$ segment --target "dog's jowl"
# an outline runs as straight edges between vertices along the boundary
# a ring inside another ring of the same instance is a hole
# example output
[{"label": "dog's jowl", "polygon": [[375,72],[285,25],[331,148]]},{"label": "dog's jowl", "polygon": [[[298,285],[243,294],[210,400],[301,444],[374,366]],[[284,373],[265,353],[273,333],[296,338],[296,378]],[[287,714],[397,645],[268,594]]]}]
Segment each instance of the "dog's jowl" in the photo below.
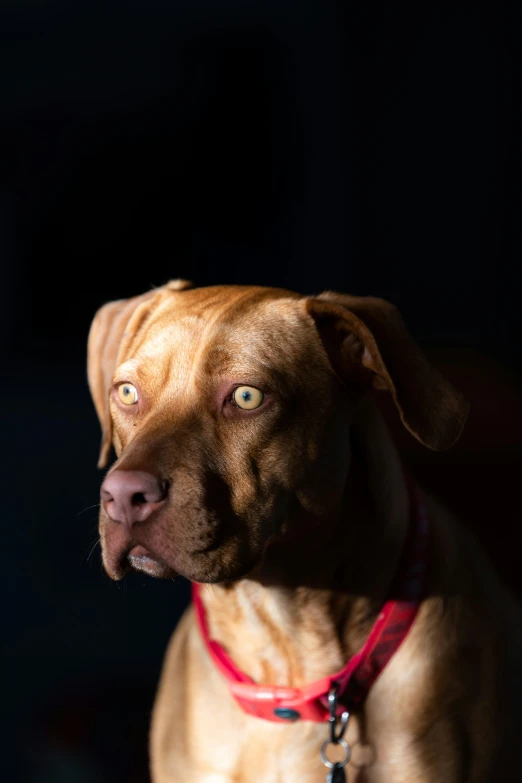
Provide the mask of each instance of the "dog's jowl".
[{"label": "dog's jowl", "polygon": [[493,783],[522,781],[522,654],[519,611],[466,529],[406,473],[374,401],[377,395],[390,395],[405,428],[428,449],[451,448],[465,425],[468,404],[426,360],[406,330],[398,311],[384,300],[330,293],[307,298],[281,289],[232,286],[193,288],[184,281],[174,281],[135,298],[109,303],[96,314],[88,340],[89,385],[103,431],[99,467],[106,467],[113,447],[117,456],[101,486],[100,532],[105,570],[117,581],[132,569],[157,577],[184,576],[193,583],[193,601],[171,639],[153,712],[150,745],[153,783],[277,783],[319,783],[328,779],[353,783]]}]

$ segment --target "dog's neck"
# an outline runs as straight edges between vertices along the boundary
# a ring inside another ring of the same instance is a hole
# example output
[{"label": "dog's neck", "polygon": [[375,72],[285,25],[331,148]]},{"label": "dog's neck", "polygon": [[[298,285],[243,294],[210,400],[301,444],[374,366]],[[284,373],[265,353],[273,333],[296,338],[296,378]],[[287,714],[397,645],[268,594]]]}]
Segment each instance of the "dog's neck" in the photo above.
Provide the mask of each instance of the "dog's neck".
[{"label": "dog's neck", "polygon": [[263,565],[255,576],[225,586],[219,585],[203,590],[202,597],[206,608],[211,636],[221,642],[238,666],[258,683],[299,686],[341,669],[349,658],[361,647],[383,603],[396,570],[408,526],[409,502],[400,460],[385,426],[373,405],[367,402],[359,410],[352,423],[352,458],[342,502],[334,515],[322,520],[315,534],[297,543],[277,545],[267,552]]}]

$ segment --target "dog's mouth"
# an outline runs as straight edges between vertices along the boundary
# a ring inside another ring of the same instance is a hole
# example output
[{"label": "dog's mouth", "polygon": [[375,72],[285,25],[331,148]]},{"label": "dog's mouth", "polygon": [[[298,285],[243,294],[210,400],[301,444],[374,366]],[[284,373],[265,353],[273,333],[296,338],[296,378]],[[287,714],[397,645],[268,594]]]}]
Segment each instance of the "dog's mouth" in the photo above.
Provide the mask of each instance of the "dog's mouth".
[{"label": "dog's mouth", "polygon": [[246,535],[245,528],[235,517],[220,519],[212,518],[208,524],[183,524],[177,516],[168,517],[164,515],[144,524],[137,523],[130,530],[126,524],[117,524],[104,514],[100,518],[103,563],[108,575],[117,582],[134,571],[153,578],[173,579],[180,575],[192,581],[214,583],[242,578],[255,567],[262,554],[263,536]]},{"label": "dog's mouth", "polygon": [[132,570],[140,572],[156,578],[172,578],[177,575],[170,567],[160,561],[141,545],[136,545],[128,553],[126,559],[128,564]]}]

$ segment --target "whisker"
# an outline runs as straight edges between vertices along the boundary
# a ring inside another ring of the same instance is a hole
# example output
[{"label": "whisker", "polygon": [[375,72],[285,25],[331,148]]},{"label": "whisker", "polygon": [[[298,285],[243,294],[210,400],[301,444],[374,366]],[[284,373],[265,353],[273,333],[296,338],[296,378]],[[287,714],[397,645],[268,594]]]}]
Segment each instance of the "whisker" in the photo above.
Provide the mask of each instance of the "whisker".
[{"label": "whisker", "polygon": [[87,562],[89,561],[92,555],[96,548],[100,543],[100,538],[98,537],[94,542],[91,548],[87,557]]},{"label": "whisker", "polygon": [[76,514],[77,517],[89,510],[95,508],[100,508],[101,506],[101,504],[100,503],[96,503],[92,505],[87,507],[81,511]]}]

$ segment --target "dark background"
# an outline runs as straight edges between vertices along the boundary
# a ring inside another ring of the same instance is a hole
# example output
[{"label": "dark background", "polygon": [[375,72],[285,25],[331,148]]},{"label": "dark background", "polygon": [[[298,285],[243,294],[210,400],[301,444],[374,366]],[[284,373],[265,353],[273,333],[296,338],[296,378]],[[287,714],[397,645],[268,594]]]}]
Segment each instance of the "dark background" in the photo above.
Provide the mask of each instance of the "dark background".
[{"label": "dark background", "polygon": [[315,294],[326,288],[387,297],[399,306],[410,329],[424,349],[466,395],[473,405],[465,434],[454,450],[437,456],[422,450],[389,418],[413,473],[455,509],[484,543],[504,581],[520,594],[522,411],[520,401],[522,323],[517,269],[521,250],[516,198],[520,176],[514,95],[517,28],[510,5],[499,2],[357,3],[287,0],[209,2],[4,0],[0,10],[0,209],[3,477],[3,627],[5,635],[2,696],[4,760],[10,767],[12,780],[61,783],[146,782],[146,737],[151,705],[165,644],[188,598],[188,585],[133,577],[115,585],[102,573],[96,533],[99,429],[85,383],[85,344],[91,318],[102,302],[138,293],[180,275],[198,283],[261,283]]}]

